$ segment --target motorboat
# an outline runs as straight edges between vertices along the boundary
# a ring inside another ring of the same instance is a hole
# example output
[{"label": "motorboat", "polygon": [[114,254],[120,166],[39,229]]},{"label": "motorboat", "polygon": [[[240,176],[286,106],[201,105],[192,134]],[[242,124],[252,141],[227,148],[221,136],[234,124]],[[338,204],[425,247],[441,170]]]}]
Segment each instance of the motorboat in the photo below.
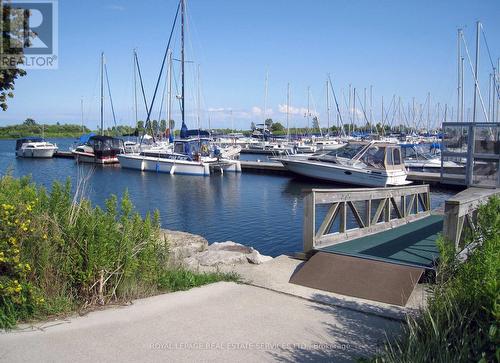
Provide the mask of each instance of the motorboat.
[{"label": "motorboat", "polygon": [[211,147],[210,139],[206,138],[191,137],[189,138],[174,140],[173,147],[173,151],[167,152],[159,152],[155,150],[146,150],[136,154],[120,154],[118,157],[121,167],[143,171],[151,171],[164,173],[177,174],[197,175],[204,176],[210,175],[211,170],[223,172],[241,172],[241,165],[239,160],[224,158],[220,149]]},{"label": "motorboat", "polygon": [[295,157],[283,157],[278,159],[290,172],[317,179],[347,184],[375,187],[383,187],[389,185],[405,185],[411,183],[406,181],[407,173],[401,154],[401,148],[396,144],[377,141],[368,142],[351,142],[339,150],[330,151],[326,153],[299,158]]},{"label": "motorboat", "polygon": [[456,168],[463,167],[452,161],[445,161],[441,162],[441,155],[439,150],[439,144],[400,144],[402,151],[403,160],[407,170],[411,171],[434,172],[439,173],[441,167],[446,168]]},{"label": "motorboat", "polygon": [[27,137],[16,140],[16,156],[26,158],[52,158],[55,153],[58,149],[57,145],[46,141],[41,137]]},{"label": "motorboat", "polygon": [[79,162],[101,164],[114,164],[119,162],[118,157],[117,157],[124,149],[123,140],[109,136],[99,135],[94,135],[90,135],[82,136],[81,141],[85,141],[71,151],[78,163]]}]

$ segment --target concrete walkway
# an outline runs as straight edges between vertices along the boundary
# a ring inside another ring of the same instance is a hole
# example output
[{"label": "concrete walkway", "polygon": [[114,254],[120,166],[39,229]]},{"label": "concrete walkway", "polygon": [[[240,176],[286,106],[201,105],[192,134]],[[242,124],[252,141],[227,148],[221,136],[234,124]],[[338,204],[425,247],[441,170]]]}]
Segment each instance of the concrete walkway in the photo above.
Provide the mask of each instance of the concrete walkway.
[{"label": "concrete walkway", "polygon": [[0,333],[0,361],[11,362],[59,362],[134,361],[161,362],[170,361],[181,362],[204,361],[251,362],[274,361],[332,361],[337,362],[350,361],[361,356],[373,354],[386,333],[392,335],[398,331],[400,323],[379,316],[324,304],[254,286],[222,282],[183,292],[172,293],[135,301],[133,305],[107,309],[62,321],[49,322],[7,333]]}]

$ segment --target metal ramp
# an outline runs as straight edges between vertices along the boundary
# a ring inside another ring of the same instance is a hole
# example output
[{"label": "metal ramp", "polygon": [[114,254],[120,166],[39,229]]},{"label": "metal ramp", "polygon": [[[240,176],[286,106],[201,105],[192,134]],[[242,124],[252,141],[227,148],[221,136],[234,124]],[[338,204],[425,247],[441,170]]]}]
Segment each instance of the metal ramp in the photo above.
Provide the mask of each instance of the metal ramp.
[{"label": "metal ramp", "polygon": [[404,306],[424,271],[424,268],[413,267],[380,261],[325,252],[317,252],[297,271],[292,275],[290,282],[295,284],[345,295],[396,305]]},{"label": "metal ramp", "polygon": [[436,243],[437,237],[443,229],[443,216],[437,215],[431,215],[420,219],[394,228],[341,243],[315,248],[316,253],[291,277],[290,282],[301,285],[331,292],[392,304],[404,306],[423,273],[427,269],[433,269],[435,261],[440,256]]}]

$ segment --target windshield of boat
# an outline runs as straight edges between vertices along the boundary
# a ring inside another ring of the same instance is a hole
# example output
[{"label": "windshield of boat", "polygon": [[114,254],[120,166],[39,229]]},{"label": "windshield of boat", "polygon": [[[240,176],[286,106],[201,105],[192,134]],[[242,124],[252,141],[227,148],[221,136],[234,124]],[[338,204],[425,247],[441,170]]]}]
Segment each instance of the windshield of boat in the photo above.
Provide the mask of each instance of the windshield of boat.
[{"label": "windshield of boat", "polygon": [[402,152],[403,156],[404,159],[423,160],[427,160],[436,157],[436,155],[431,153],[428,148],[427,148],[423,145],[413,145],[409,146],[406,146],[402,148]]},{"label": "windshield of boat", "polygon": [[384,168],[385,146],[374,145],[369,147],[367,151],[361,156],[360,160],[365,164],[370,167],[382,169]]},{"label": "windshield of boat", "polygon": [[337,157],[351,159],[358,154],[365,145],[366,144],[348,144],[340,149],[331,151],[326,155],[331,156],[335,156]]}]

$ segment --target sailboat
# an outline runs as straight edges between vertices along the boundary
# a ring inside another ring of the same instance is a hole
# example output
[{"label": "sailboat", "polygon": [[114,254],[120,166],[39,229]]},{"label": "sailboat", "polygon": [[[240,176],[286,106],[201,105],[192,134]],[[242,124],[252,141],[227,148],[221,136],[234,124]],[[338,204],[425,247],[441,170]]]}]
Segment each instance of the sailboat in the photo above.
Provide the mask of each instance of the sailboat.
[{"label": "sailboat", "polygon": [[71,151],[77,162],[93,163],[98,164],[113,164],[118,163],[117,155],[124,150],[123,140],[116,138],[104,135],[104,126],[103,122],[104,110],[104,53],[101,53],[101,79],[100,124],[100,135],[91,134],[82,136],[80,139],[80,144]]},{"label": "sailboat", "polygon": [[[156,152],[144,151],[134,154],[120,154],[118,157],[121,167],[126,168],[144,171],[151,171],[174,174],[180,174],[199,175],[203,176],[210,175],[211,171],[220,171],[241,172],[241,165],[239,160],[225,158],[221,149],[212,146],[208,133],[201,130],[193,130],[189,131],[185,122],[185,64],[184,35],[185,13],[185,4],[184,0],[180,0],[178,10],[181,14],[181,93],[180,97],[182,126],[180,132],[180,139],[173,140],[173,151],[167,150],[163,152]],[[154,98],[148,112],[148,121],[151,113]],[[158,82],[161,77],[161,73]]]}]

